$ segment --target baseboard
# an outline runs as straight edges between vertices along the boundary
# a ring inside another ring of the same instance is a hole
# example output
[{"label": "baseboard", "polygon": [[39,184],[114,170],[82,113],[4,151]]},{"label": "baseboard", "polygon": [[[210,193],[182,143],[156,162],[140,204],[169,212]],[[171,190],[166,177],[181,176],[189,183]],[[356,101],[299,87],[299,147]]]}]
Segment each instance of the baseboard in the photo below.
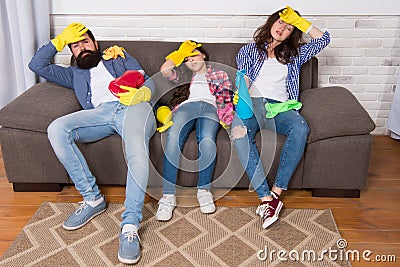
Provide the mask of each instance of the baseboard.
[{"label": "baseboard", "polygon": [[13,188],[14,192],[59,192],[63,190],[64,184],[52,183],[13,183]]},{"label": "baseboard", "polygon": [[315,188],[313,189],[312,190],[312,196],[315,197],[329,197],[348,198],[359,198],[360,196],[360,190],[356,189],[325,189]]}]

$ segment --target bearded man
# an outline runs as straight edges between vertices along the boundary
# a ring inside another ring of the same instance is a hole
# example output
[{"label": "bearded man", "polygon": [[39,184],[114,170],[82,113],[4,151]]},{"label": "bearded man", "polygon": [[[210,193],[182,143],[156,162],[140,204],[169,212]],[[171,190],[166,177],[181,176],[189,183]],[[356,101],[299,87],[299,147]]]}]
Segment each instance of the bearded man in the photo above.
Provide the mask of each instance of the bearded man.
[{"label": "bearded man", "polygon": [[[93,142],[107,137],[114,134],[119,134],[123,141],[123,147],[128,169],[126,184],[125,210],[122,215],[121,230],[119,238],[119,246],[118,257],[121,262],[134,265],[141,257],[138,231],[142,217],[142,212],[149,173],[148,148],[149,140],[155,131],[156,125],[153,111],[149,102],[155,89],[154,83],[147,74],[144,74],[145,82],[140,88],[124,87],[125,91],[116,97],[107,89],[110,82],[119,77],[129,70],[137,70],[145,73],[138,61],[116,45],[102,53],[92,33],[85,25],[78,23],[71,23],[58,35],[47,44],[38,49],[28,65],[30,69],[47,80],[74,90],[78,100],[83,109],[56,119],[48,126],[48,137],[56,155],[65,168],[77,189],[83,198],[80,207],[67,218],[63,225],[66,230],[77,230],[86,224],[93,218],[106,210],[107,204],[96,183],[96,178],[91,172],[84,157],[76,143],[81,142]],[[67,44],[77,62],[77,66],[62,67],[51,63],[52,58],[59,52],[63,50]]]}]

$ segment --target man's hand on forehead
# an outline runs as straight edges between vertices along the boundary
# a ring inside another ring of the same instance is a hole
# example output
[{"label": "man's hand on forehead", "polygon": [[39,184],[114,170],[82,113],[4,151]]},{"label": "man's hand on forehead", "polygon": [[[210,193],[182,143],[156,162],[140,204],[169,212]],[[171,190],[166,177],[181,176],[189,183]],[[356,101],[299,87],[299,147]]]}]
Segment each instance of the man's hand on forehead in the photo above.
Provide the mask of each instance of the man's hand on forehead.
[{"label": "man's hand on forehead", "polygon": [[86,38],[83,36],[88,30],[88,28],[84,25],[83,24],[74,22],[74,23],[69,24],[62,32],[53,39],[51,41],[53,45],[54,45],[58,52],[62,51],[66,45],[78,42]]}]

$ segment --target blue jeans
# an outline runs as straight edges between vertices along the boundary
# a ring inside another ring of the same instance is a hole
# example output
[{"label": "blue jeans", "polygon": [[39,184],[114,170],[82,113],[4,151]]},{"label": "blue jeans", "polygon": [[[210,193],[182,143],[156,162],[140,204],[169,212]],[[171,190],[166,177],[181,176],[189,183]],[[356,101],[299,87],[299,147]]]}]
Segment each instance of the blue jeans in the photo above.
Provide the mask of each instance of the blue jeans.
[{"label": "blue jeans", "polygon": [[94,109],[80,111],[66,115],[55,120],[48,126],[48,137],[53,148],[58,158],[65,168],[74,183],[76,188],[81,194],[85,201],[92,201],[98,199],[101,195],[94,176],[91,172],[83,155],[76,144],[79,142],[83,143],[94,142],[117,133],[122,137],[125,156],[128,167],[126,186],[125,210],[122,215],[122,226],[128,223],[139,226],[142,219],[142,211],[149,173],[149,166],[148,147],[149,141],[155,131],[156,126],[153,112],[149,102],[141,103],[131,106],[125,106],[116,101],[104,103]]},{"label": "blue jeans", "polygon": [[[240,160],[256,191],[259,198],[271,195],[262,164],[260,160],[254,137],[260,129],[268,129],[282,135],[287,136],[281,152],[279,165],[274,185],[285,190],[287,189],[290,180],[303,155],[309,131],[308,125],[304,118],[295,110],[291,110],[280,113],[273,118],[267,120],[265,105],[267,99],[261,98],[252,98],[254,116],[249,119],[242,120],[235,116],[231,127],[233,136],[234,127],[246,126],[247,130],[247,135],[239,138],[233,137],[234,144]],[[278,101],[268,100],[270,102],[275,103]]]},{"label": "blue jeans", "polygon": [[211,104],[201,101],[191,102],[181,105],[175,113],[172,120],[174,124],[168,129],[167,134],[166,147],[164,153],[164,162],[163,173],[164,177],[163,184],[163,194],[176,194],[176,183],[179,164],[182,149],[191,131],[196,128],[196,137],[199,148],[198,151],[198,160],[199,174],[198,189],[210,189],[212,177],[215,168],[216,154],[216,136],[220,126],[216,108]]}]

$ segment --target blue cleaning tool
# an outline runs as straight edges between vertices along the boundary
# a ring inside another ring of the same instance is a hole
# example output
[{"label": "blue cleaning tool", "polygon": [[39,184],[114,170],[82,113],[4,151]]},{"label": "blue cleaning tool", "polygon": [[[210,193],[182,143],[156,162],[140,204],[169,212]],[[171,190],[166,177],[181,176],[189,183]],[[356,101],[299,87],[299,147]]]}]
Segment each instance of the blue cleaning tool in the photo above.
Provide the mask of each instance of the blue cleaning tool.
[{"label": "blue cleaning tool", "polygon": [[246,73],[246,70],[240,70],[242,71],[237,71],[236,76],[236,85],[238,92],[239,99],[237,104],[236,107],[236,112],[239,118],[242,119],[248,119],[252,117],[253,116],[252,101],[247,87],[246,82],[244,77]]}]

